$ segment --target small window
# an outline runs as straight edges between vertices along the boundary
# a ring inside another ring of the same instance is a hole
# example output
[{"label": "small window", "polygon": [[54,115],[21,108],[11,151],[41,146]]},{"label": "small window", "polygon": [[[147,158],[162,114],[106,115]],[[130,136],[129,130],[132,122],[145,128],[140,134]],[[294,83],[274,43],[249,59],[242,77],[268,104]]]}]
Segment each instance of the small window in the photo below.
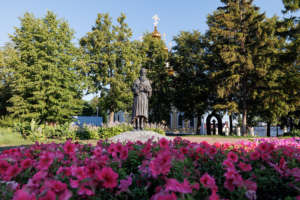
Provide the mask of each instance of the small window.
[{"label": "small window", "polygon": [[190,119],[190,127],[194,127],[194,119],[192,119],[194,118]]},{"label": "small window", "polygon": [[178,118],[178,126],[181,127],[182,127],[183,123],[183,117],[181,113]]}]

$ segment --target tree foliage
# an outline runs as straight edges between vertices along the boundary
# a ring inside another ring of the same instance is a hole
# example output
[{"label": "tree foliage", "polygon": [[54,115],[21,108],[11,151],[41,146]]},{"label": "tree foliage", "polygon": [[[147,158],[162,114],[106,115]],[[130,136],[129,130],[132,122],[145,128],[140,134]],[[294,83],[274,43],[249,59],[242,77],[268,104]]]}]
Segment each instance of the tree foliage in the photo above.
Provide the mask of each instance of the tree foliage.
[{"label": "tree foliage", "polygon": [[35,18],[32,14],[26,13],[20,20],[21,22],[20,27],[15,28],[15,31],[11,38],[14,44],[14,47],[18,54],[18,64],[13,66],[13,76],[11,84],[12,90],[12,96],[9,101],[12,105],[7,109],[13,116],[22,120],[29,120],[34,119],[40,122],[61,122],[69,121],[73,115],[79,112],[81,108],[81,100],[82,94],[80,72],[78,68],[76,56],[78,52],[72,42],[73,36],[73,30],[71,30],[67,22],[59,19],[51,12],[47,12],[44,18]]},{"label": "tree foliage", "polygon": [[134,44],[130,39],[132,35],[132,31],[125,22],[126,17],[123,13],[117,20],[118,24],[113,26],[111,17],[107,14],[98,14],[96,22],[91,31],[86,34],[80,41],[81,46],[86,55],[86,63],[89,68],[88,76],[90,77],[91,83],[89,91],[99,93],[104,102],[108,111],[110,111],[110,122],[112,122],[114,112],[121,110],[128,110],[132,104],[133,96],[131,89],[133,82],[137,77],[139,70],[140,59]]},{"label": "tree foliage", "polygon": [[152,95],[149,102],[149,107],[150,111],[149,115],[150,121],[155,122],[168,121],[170,117],[171,103],[170,100],[171,96],[170,85],[170,77],[167,72],[166,64],[168,57],[168,50],[163,40],[157,37],[153,37],[151,33],[145,33],[143,37],[143,41],[139,46],[140,50],[140,54],[142,58],[142,66],[147,69],[147,76],[151,82],[152,91]]},{"label": "tree foliage", "polygon": [[[184,112],[184,117],[187,119],[192,119],[197,116],[198,122],[201,122],[201,118],[204,113],[208,110],[209,106],[210,85],[209,76],[204,58],[206,55],[205,47],[206,47],[205,41],[205,37],[201,35],[197,30],[192,32],[181,32],[178,36],[174,37],[175,45],[173,48],[173,51],[171,59],[171,64],[176,72],[176,75],[173,80],[172,85],[175,91],[173,95],[173,104],[179,111]],[[200,130],[200,123],[198,123],[198,129],[198,133]]]},{"label": "tree foliage", "polygon": [[247,115],[253,104],[253,102],[260,91],[257,90],[257,86],[265,83],[260,79],[266,76],[272,63],[270,56],[275,50],[271,39],[269,38],[268,31],[265,27],[265,22],[266,18],[264,14],[259,13],[259,8],[253,5],[251,0],[222,0],[224,6],[217,9],[213,14],[208,16],[208,22],[209,30],[207,35],[211,42],[210,50],[214,60],[212,66],[212,77],[219,82],[217,89],[218,96],[222,98],[231,96],[230,101],[236,105],[238,109],[243,115],[243,127],[242,132],[246,135],[247,119]]}]

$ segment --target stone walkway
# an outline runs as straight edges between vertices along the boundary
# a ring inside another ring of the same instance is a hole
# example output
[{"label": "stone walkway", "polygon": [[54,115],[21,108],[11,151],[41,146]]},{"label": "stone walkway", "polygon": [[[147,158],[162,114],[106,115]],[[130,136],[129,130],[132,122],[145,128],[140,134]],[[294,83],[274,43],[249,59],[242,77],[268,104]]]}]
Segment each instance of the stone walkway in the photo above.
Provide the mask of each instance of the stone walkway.
[{"label": "stone walkway", "polygon": [[188,136],[182,136],[182,138],[186,139],[192,142],[200,142],[205,141],[209,143],[210,144],[212,144],[216,142],[221,143],[235,143],[239,141],[246,141],[250,139],[246,138],[234,138],[218,137],[204,137]]}]

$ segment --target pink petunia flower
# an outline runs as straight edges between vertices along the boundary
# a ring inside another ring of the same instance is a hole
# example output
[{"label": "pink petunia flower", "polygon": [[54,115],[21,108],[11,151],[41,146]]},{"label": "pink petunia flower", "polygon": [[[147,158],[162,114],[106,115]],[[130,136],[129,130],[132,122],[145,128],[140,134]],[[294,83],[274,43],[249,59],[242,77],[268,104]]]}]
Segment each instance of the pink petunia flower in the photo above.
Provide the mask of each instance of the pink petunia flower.
[{"label": "pink petunia flower", "polygon": [[113,188],[117,186],[117,184],[118,174],[113,171],[112,168],[108,167],[104,167],[97,175],[98,180],[101,180],[103,183],[103,187],[108,188]]},{"label": "pink petunia flower", "polygon": [[165,138],[161,138],[159,141],[160,148],[165,149],[166,147],[167,149],[169,145],[169,141]]},{"label": "pink petunia flower", "polygon": [[216,191],[213,190],[211,195],[209,196],[209,200],[220,200],[220,198],[218,194],[217,195]]},{"label": "pink petunia flower", "polygon": [[172,165],[171,162],[172,159],[171,154],[169,151],[166,151],[159,153],[157,157],[150,162],[149,167],[153,177],[156,177],[161,174],[163,175],[167,175],[169,172]]},{"label": "pink petunia flower", "polygon": [[205,173],[200,179],[200,181],[203,185],[205,187],[214,190],[212,189],[216,189],[215,179],[212,177],[207,173]]},{"label": "pink petunia flower", "polygon": [[21,161],[21,166],[23,170],[28,168],[32,166],[33,161],[31,159],[27,158],[27,159]]},{"label": "pink petunia flower", "polygon": [[238,161],[238,157],[234,152],[230,151],[227,155],[227,159],[228,159],[235,163],[236,162]]},{"label": "pink petunia flower", "polygon": [[151,200],[177,200],[177,196],[173,193],[170,194],[162,191],[162,192],[157,193],[151,197]]},{"label": "pink petunia flower", "polygon": [[41,170],[48,169],[53,162],[54,158],[53,154],[51,153],[42,153],[44,154],[40,155],[39,160],[37,167],[37,168]]},{"label": "pink petunia flower", "polygon": [[40,200],[56,200],[56,195],[53,191],[49,190],[48,190],[46,194],[43,196],[38,199]]},{"label": "pink petunia flower", "polygon": [[245,172],[248,172],[252,170],[252,168],[250,164],[247,164],[243,162],[239,162],[239,164],[238,165],[241,170]]},{"label": "pink petunia flower", "polygon": [[3,175],[7,170],[10,166],[10,164],[5,160],[0,160],[0,175]]},{"label": "pink petunia flower", "polygon": [[36,197],[35,196],[30,194],[24,190],[23,189],[21,190],[16,191],[14,195],[13,200],[36,200]]},{"label": "pink petunia flower", "polygon": [[252,152],[250,154],[250,158],[252,161],[257,160],[260,158],[260,153],[257,151]]},{"label": "pink petunia flower", "polygon": [[127,179],[120,180],[120,182],[119,189],[120,189],[118,193],[125,192],[127,192],[129,187],[132,183],[132,178],[129,176],[127,176]]},{"label": "pink petunia flower", "polygon": [[184,194],[188,193],[192,193],[192,188],[189,182],[188,183],[188,179],[187,181],[185,178],[183,183],[179,183],[176,179],[172,178],[168,178],[170,179],[167,179],[166,187],[166,191],[170,191],[184,193]]},{"label": "pink petunia flower", "polygon": [[19,168],[19,167],[16,163],[15,165],[9,166],[5,174],[6,176],[6,180],[10,180],[14,177],[18,175],[21,171],[23,169]]},{"label": "pink petunia flower", "polygon": [[226,168],[235,169],[235,166],[233,162],[231,161],[233,160],[227,159],[223,161],[222,165],[226,167]]},{"label": "pink petunia flower", "polygon": [[69,140],[64,144],[64,152],[67,154],[71,155],[71,154],[75,153],[75,149],[76,145]]}]

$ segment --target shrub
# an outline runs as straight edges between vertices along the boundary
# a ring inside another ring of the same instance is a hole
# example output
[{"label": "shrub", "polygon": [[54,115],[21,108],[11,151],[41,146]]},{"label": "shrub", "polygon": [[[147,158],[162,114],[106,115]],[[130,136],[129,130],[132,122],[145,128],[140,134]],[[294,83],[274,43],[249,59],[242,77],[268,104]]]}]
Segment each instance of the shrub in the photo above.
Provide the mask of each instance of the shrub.
[{"label": "shrub", "polygon": [[162,139],[157,142],[149,141],[145,143],[107,143],[100,140],[96,146],[84,145],[68,141],[63,144],[36,144],[29,147],[6,150],[0,153],[0,199],[47,199],[180,199],[266,199],[270,200],[285,199],[295,199],[300,198],[299,193],[300,183],[299,179],[300,167],[299,159],[300,145],[297,140],[300,138],[290,138],[283,141],[279,139],[273,139],[268,142],[261,140],[253,142],[233,144],[217,144],[211,145],[205,142],[199,143],[193,143],[176,137],[173,141]]},{"label": "shrub", "polygon": [[30,123],[28,122],[20,122],[15,124],[14,128],[16,132],[20,133],[23,137],[27,138],[32,141],[44,141],[48,139],[58,139],[62,140],[71,139],[75,139],[76,137],[76,129],[72,128],[73,127],[69,124],[71,123],[60,124],[62,125],[56,124],[39,124],[34,120],[33,119]]},{"label": "shrub", "polygon": [[300,129],[295,129],[291,131],[284,134],[284,136],[285,136],[300,137]]},{"label": "shrub", "polygon": [[76,138],[83,140],[86,139],[97,139],[101,138],[99,136],[99,127],[95,126],[88,125],[84,124],[83,127],[77,127],[76,134]]},{"label": "shrub", "polygon": [[17,121],[13,118],[9,116],[2,116],[0,119],[0,127],[14,127],[14,125]]},{"label": "shrub", "polygon": [[133,130],[133,126],[131,124],[125,123],[121,123],[115,122],[117,123],[109,124],[103,124],[103,126],[99,128],[99,135],[100,139],[107,139],[111,137],[113,137],[120,134],[121,133],[128,131],[132,131]]}]

